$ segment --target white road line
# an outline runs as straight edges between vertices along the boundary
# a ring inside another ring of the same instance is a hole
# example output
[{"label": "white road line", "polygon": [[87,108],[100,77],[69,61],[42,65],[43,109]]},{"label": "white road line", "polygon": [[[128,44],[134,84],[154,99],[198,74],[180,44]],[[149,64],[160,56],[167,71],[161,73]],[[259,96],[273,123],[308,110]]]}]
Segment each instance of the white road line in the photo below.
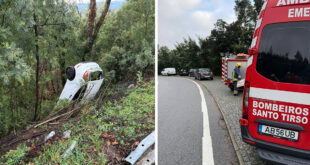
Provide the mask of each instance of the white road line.
[{"label": "white road line", "polygon": [[207,105],[205,99],[204,94],[199,84],[192,80],[190,80],[196,84],[200,92],[201,98],[201,107],[203,114],[203,131],[202,144],[203,142],[202,149],[202,164],[205,165],[214,165],[213,150],[212,145],[212,141],[210,133],[210,130],[208,112]]}]

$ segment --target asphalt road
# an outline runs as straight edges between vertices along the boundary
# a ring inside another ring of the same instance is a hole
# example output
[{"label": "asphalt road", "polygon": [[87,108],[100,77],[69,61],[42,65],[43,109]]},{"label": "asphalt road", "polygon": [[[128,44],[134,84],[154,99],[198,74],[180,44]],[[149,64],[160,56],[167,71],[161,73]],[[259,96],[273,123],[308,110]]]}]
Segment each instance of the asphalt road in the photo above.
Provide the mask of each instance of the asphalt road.
[{"label": "asphalt road", "polygon": [[[208,152],[204,156],[209,156],[212,151],[214,164],[222,165],[223,164],[238,164],[238,160],[226,127],[225,123],[217,106],[207,92],[201,85],[201,87],[207,106],[207,113],[202,113],[202,99],[199,88],[197,86],[192,80],[178,77],[165,77],[159,76],[158,87],[158,165],[198,165],[203,163],[203,140],[202,142],[203,134],[206,139],[204,131],[209,130],[211,137],[209,136],[212,143],[212,147],[204,147],[204,152]],[[206,116],[209,123],[203,123]],[[208,164],[213,164],[210,162],[205,162]]]}]

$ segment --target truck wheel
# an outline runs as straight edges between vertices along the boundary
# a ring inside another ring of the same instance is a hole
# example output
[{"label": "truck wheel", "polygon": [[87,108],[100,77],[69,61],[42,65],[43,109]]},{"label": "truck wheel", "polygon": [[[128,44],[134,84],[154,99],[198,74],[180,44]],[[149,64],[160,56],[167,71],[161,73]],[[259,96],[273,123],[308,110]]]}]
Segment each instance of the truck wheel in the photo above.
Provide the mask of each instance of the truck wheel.
[{"label": "truck wheel", "polygon": [[75,73],[76,75],[75,70],[76,69],[72,66],[71,66],[67,68],[66,71],[67,78],[71,81],[75,78]]}]

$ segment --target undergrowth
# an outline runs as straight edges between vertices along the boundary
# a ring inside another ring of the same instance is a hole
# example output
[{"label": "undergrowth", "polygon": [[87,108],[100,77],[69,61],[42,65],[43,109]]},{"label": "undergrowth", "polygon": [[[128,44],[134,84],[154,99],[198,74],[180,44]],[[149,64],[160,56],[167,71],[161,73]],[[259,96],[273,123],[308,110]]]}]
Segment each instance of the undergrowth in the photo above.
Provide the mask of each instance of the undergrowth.
[{"label": "undergrowth", "polygon": [[[94,104],[90,104],[83,109],[81,117],[78,121],[71,121],[63,124],[58,131],[62,133],[67,130],[71,130],[71,135],[69,139],[64,139],[61,137],[56,137],[44,144],[41,150],[37,152],[35,157],[24,163],[21,163],[27,153],[36,146],[27,147],[24,144],[19,146],[16,150],[11,150],[0,158],[0,161],[6,164],[85,164],[105,164],[109,162],[119,162],[123,156],[128,155],[133,150],[133,146],[137,146],[139,141],[154,130],[155,124],[154,120],[155,100],[155,85],[154,80],[147,82],[143,82],[141,78],[138,78],[136,87],[127,89],[126,87],[124,92],[127,96],[120,99],[116,99],[107,102],[99,106]],[[64,159],[63,154],[69,148],[73,141],[77,142],[75,147]]]}]

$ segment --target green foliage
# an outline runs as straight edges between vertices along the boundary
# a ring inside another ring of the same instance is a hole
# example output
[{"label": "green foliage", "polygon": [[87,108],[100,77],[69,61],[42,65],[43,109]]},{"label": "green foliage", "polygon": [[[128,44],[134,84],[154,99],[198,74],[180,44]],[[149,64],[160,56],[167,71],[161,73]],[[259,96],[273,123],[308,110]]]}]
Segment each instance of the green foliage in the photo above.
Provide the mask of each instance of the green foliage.
[{"label": "green foliage", "polygon": [[155,35],[155,0],[128,0],[121,9],[115,13],[111,13],[107,18],[105,24],[104,24],[92,53],[92,59],[101,61],[100,64],[109,78],[115,78],[115,80],[123,80],[127,78],[134,77],[137,71],[141,70],[144,74],[150,72],[152,73],[154,69],[155,49],[155,45],[154,41]]},{"label": "green foliage", "polygon": [[125,98],[119,103],[112,103],[110,102],[105,104],[102,108],[103,114],[101,115],[104,119],[104,127],[106,132],[113,132],[118,136],[120,141],[130,141],[134,140],[138,137],[144,136],[142,135],[145,134],[145,130],[150,130],[154,129],[154,120],[152,117],[152,113],[154,113],[155,98],[154,93],[155,92],[154,81],[146,84],[141,84],[141,87],[132,92]]},{"label": "green foliage", "polygon": [[[35,158],[29,161],[38,164],[99,164],[106,164],[108,161],[102,150],[106,144],[107,140],[112,140],[101,136],[106,133],[112,133],[119,145],[123,147],[130,147],[125,144],[127,142],[134,142],[137,138],[141,138],[154,129],[155,123],[153,114],[155,107],[155,84],[154,80],[146,83],[138,79],[140,86],[135,89],[125,89],[129,94],[122,99],[116,102],[108,102],[103,106],[97,110],[95,105],[88,104],[82,111],[83,114],[80,122],[69,122],[62,125],[62,131],[71,130],[71,137],[66,140],[59,140],[45,146],[39,157]],[[63,154],[69,147],[72,144],[73,140],[77,140],[77,145],[65,159],[62,158]],[[138,73],[138,77],[141,77],[141,73]]]},{"label": "green foliage", "polygon": [[0,158],[0,162],[2,162],[6,164],[13,165],[19,164],[21,162],[29,148],[24,145],[21,145],[16,148],[18,149],[12,150],[11,150],[4,155]]},{"label": "green foliage", "polygon": [[[66,80],[65,70],[68,66],[72,66],[82,61],[83,54],[83,49],[87,41],[86,34],[88,21],[87,12],[80,14],[75,5],[70,4],[63,0],[1,0],[0,9],[0,126],[0,138],[11,133],[27,126],[27,122],[33,120],[36,100],[36,89],[38,89],[38,121],[48,115],[51,111],[56,110],[68,104],[56,106],[56,102]],[[100,65],[104,72],[105,82],[113,82],[134,78],[137,71],[140,70],[144,73],[148,73],[154,71],[154,56],[155,52],[154,48],[155,28],[155,0],[129,0],[117,11],[109,10],[106,20],[101,28],[94,46],[93,50],[90,55],[85,58],[89,61],[95,61]],[[36,88],[36,74],[38,71],[38,88]],[[103,10],[103,6],[98,7],[99,12]],[[97,19],[101,14],[97,14]]]}]

